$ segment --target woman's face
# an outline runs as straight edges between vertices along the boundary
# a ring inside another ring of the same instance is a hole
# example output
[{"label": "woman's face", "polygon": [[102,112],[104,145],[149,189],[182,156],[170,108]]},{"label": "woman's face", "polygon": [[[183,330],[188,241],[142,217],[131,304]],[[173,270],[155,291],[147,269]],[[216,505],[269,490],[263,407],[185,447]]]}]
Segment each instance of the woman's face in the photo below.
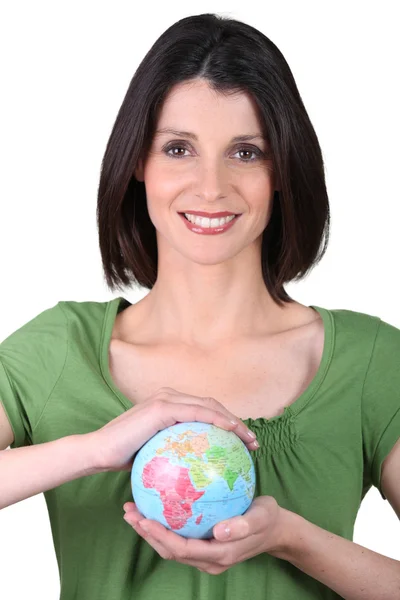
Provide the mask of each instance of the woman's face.
[{"label": "woman's face", "polygon": [[[134,174],[139,181],[144,181],[150,218],[156,229],[159,253],[169,249],[193,262],[204,264],[215,264],[231,259],[250,245],[258,244],[261,249],[261,237],[270,217],[275,186],[272,158],[266,141],[262,136],[262,130],[254,102],[248,94],[238,93],[232,96],[225,96],[212,90],[204,79],[176,85],[170,92],[163,104],[152,143],[144,162],[140,162]],[[212,214],[226,211],[239,215],[228,229],[214,235],[197,232],[189,229],[181,212],[202,211]],[[233,141],[236,136],[255,136],[245,141]]]}]

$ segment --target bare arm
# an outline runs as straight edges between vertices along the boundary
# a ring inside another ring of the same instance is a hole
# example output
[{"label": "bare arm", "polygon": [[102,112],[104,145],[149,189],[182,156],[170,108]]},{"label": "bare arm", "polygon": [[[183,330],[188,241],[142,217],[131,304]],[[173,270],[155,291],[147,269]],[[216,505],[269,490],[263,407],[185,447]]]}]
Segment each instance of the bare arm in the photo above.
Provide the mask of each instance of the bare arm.
[{"label": "bare arm", "polygon": [[4,450],[0,451],[0,509],[16,503],[27,498],[56,487],[66,482],[103,471],[96,466],[91,444],[92,440],[91,433],[83,435],[73,435],[61,438],[54,441],[25,447]]},{"label": "bare arm", "polygon": [[323,583],[347,600],[394,600],[400,598],[400,561],[382,555],[323,529],[295,514],[287,511],[288,525],[292,533],[290,542],[286,550],[275,554],[276,557],[289,561],[295,566],[312,577]]},{"label": "bare arm", "polygon": [[[387,557],[325,530],[292,513],[286,512],[287,518],[293,522],[290,528],[293,534],[290,542],[280,558],[286,559],[301,570],[322,582],[342,596],[345,600],[391,600],[400,599],[400,561]],[[385,496],[400,519],[400,438],[384,462],[382,469],[382,488]]]},{"label": "bare arm", "polygon": [[[85,476],[110,471],[131,470],[134,453],[158,431],[179,422],[201,421],[210,423],[236,433],[251,450],[255,448],[255,434],[251,433],[245,425],[214,399],[204,398],[183,394],[171,388],[161,388],[146,401],[134,406],[94,432],[67,436],[51,442],[0,451],[0,509],[42,492],[52,489],[64,483]],[[0,421],[0,447],[7,447],[13,437],[11,427],[3,421],[3,427]]]}]

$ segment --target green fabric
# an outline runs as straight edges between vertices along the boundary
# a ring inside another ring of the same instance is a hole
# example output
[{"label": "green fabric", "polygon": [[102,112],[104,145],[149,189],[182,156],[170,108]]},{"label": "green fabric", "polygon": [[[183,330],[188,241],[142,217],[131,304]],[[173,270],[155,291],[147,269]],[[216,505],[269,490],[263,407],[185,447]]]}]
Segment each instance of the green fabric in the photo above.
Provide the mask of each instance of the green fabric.
[{"label": "green fabric", "polygon": [[[256,495],[273,495],[281,506],[297,513],[319,526],[351,540],[356,516],[362,499],[372,485],[380,489],[381,464],[400,435],[400,330],[373,316],[346,310],[330,310],[313,306],[324,319],[325,338],[322,362],[312,382],[302,395],[279,416],[272,419],[248,419],[247,423],[257,434],[261,447],[252,455],[255,463],[257,482]],[[303,600],[340,598],[334,592],[289,563],[264,553],[236,566],[217,576],[209,575],[189,566],[161,559],[123,520],[123,503],[132,500],[129,471],[92,475],[68,482],[45,493],[60,574],[62,600],[236,600],[248,597],[254,600]],[[108,350],[111,332],[117,312],[131,304],[123,298],[115,298],[108,302],[61,301],[38,315],[9,336],[0,345],[0,396],[16,437],[11,448],[50,441],[66,436],[94,431],[133,406],[113,384],[108,367]]]}]

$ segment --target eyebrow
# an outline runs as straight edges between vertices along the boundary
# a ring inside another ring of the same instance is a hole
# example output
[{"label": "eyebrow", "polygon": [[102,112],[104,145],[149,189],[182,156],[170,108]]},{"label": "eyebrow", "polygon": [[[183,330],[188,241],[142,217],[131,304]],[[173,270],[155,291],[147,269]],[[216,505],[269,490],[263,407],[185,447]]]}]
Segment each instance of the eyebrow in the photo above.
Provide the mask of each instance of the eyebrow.
[{"label": "eyebrow", "polygon": [[[182,137],[186,137],[193,140],[198,141],[198,137],[194,133],[183,131],[176,130],[172,128],[167,127],[156,130],[155,135],[170,134]],[[231,142],[243,142],[248,141],[259,138],[263,140],[268,141],[266,137],[258,133],[254,134],[240,135],[232,138]]]}]

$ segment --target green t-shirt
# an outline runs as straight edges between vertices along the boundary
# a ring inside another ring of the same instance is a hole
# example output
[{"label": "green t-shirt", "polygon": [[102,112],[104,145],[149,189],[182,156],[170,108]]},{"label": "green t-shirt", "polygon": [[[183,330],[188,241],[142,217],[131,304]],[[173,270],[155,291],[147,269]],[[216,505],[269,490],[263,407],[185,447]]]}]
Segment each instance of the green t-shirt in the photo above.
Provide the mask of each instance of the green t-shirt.
[{"label": "green t-shirt", "polygon": [[[256,495],[272,495],[282,507],[301,515],[318,526],[351,540],[356,516],[363,498],[373,484],[380,490],[381,465],[400,435],[400,330],[374,316],[347,310],[330,310],[313,306],[323,318],[325,337],[322,361],[311,384],[283,414],[268,420],[262,418],[246,420],[247,425],[257,433],[260,448],[252,453],[257,477]],[[61,600],[242,600],[247,597],[253,600],[332,600],[340,597],[327,587],[287,562],[264,553],[237,565],[218,575],[209,575],[187,565],[162,559],[123,519],[123,503],[132,500],[129,471],[94,474],[71,481],[44,493],[49,515],[60,574]],[[38,315],[13,333],[0,344],[0,397],[15,435],[12,448],[51,441],[66,436],[94,431],[132,407],[132,402],[113,384],[108,367],[108,348],[116,314],[131,304],[123,297],[106,302],[61,301]]]}]

